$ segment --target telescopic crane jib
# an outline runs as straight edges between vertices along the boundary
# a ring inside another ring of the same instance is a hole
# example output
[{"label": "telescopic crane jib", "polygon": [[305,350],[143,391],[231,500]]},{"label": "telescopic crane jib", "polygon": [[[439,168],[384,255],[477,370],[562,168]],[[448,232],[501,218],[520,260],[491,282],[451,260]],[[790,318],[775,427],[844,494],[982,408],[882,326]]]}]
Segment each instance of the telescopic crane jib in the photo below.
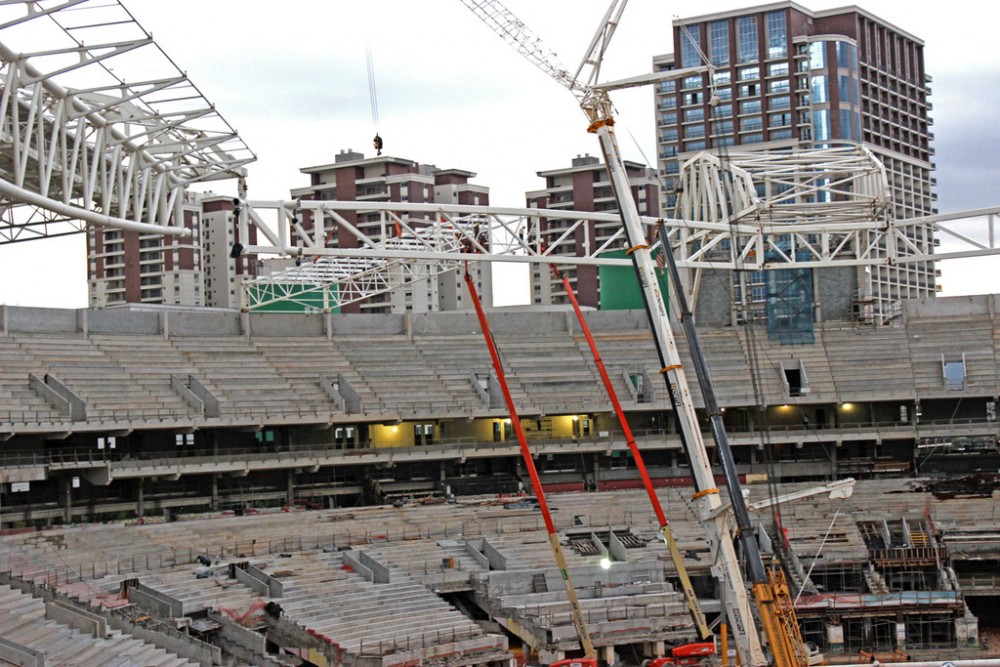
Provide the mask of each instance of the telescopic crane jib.
[{"label": "telescopic crane jib", "polygon": [[[691,394],[659,285],[642,223],[634,201],[614,132],[613,108],[607,91],[610,87],[596,85],[605,52],[628,0],[613,0],[574,76],[569,73],[526,26],[498,0],[462,0],[463,4],[522,55],[572,93],[589,121],[588,131],[598,136],[627,240],[629,253],[636,271],[661,364],[661,368],[677,417],[696,489],[693,498],[717,556],[712,572],[724,589],[725,610],[742,663],[758,667],[769,663],[760,642],[727,518],[702,437]],[[783,580],[773,580],[764,565],[745,504],[732,455],[718,410],[709,409],[713,434],[726,479],[729,499],[737,523],[737,535],[746,557],[757,612],[775,667],[798,667],[809,662],[798,637],[792,630],[795,620]],[[700,381],[711,385],[703,362],[695,361]],[[676,78],[690,72],[678,71],[662,73],[663,78]],[[674,281],[676,293],[681,294],[680,284]],[[656,77],[645,77],[644,82],[652,82]],[[664,245],[665,254],[669,256],[669,245]]]}]

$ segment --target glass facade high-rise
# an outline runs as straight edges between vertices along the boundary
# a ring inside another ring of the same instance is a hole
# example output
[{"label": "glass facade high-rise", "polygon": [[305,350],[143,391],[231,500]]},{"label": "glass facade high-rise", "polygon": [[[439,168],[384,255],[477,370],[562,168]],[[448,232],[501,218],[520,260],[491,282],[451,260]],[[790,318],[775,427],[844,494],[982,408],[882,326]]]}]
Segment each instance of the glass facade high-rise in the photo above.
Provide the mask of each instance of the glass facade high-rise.
[{"label": "glass facade high-rise", "polygon": [[[673,210],[680,163],[697,152],[736,150],[791,151],[801,147],[813,148],[852,142],[866,145],[885,166],[893,199],[893,217],[898,221],[936,213],[929,112],[930,78],[924,70],[923,41],[859,7],[813,12],[791,1],[702,16],[674,20],[673,34],[680,53],[655,57],[652,64],[657,71],[711,64],[710,72],[660,84],[656,90],[658,166],[665,183],[664,204],[668,212]],[[934,262],[859,268],[849,277],[840,272],[838,280],[851,291],[855,309],[863,313],[865,303],[875,303],[881,322],[891,318],[901,299],[927,296],[936,293]],[[904,229],[911,252],[933,254],[934,238],[924,227],[911,226]]]}]

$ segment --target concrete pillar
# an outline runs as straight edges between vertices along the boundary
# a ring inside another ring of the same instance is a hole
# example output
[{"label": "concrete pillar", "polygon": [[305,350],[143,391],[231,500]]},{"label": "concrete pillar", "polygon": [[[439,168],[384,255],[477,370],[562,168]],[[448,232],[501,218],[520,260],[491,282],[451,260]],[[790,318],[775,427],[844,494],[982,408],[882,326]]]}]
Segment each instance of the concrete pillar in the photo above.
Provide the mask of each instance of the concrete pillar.
[{"label": "concrete pillar", "polygon": [[65,523],[72,523],[72,475],[68,475],[64,478],[63,501],[63,518]]},{"label": "concrete pillar", "polygon": [[538,662],[545,665],[565,659],[565,651],[551,651],[543,649],[538,649]]},{"label": "concrete pillar", "polygon": [[646,642],[644,645],[644,650],[646,657],[661,657],[665,656],[666,650],[665,642],[661,640],[660,641]]},{"label": "concrete pillar", "polygon": [[294,469],[289,469],[287,472],[287,504],[291,505],[295,497],[295,490],[294,481],[295,473]]},{"label": "concrete pillar", "polygon": [[842,652],[844,647],[844,630],[842,625],[838,621],[834,622],[827,622],[826,627],[827,643],[831,653],[838,652]]},{"label": "concrete pillar", "polygon": [[137,505],[136,512],[138,517],[140,518],[144,517],[144,477],[139,477],[137,481]]},{"label": "concrete pillar", "polygon": [[596,452],[593,456],[593,490],[596,491],[600,488],[600,463],[602,456]]},{"label": "concrete pillar", "polygon": [[616,664],[614,646],[605,646],[603,647],[595,647],[599,661],[602,657],[606,664],[611,665]]},{"label": "concrete pillar", "polygon": [[212,511],[216,511],[218,508],[218,473],[213,473],[211,476],[211,498],[210,507]]},{"label": "concrete pillar", "polygon": [[978,645],[978,620],[976,616],[967,611],[964,617],[960,618],[956,618],[955,624],[956,630],[956,638],[960,646],[974,646]]}]

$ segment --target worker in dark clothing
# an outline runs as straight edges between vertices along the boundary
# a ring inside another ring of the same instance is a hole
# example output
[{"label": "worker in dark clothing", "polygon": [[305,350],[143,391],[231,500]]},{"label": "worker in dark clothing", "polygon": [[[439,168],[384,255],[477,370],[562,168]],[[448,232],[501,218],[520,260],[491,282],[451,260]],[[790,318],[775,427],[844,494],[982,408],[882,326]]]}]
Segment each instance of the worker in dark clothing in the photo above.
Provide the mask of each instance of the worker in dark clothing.
[{"label": "worker in dark clothing", "polygon": [[377,134],[376,134],[373,141],[374,148],[376,149],[378,155],[380,156],[382,151],[383,145],[383,139]]}]

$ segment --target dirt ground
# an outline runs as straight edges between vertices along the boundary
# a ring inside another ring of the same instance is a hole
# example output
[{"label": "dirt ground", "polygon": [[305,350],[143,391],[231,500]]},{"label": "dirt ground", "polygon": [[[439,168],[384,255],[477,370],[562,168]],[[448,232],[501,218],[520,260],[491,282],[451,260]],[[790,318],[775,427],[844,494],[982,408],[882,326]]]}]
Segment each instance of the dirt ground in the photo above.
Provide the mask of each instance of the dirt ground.
[{"label": "dirt ground", "polygon": [[979,634],[980,644],[986,648],[986,656],[991,657],[1000,656],[1000,627],[991,627],[979,626]]}]

